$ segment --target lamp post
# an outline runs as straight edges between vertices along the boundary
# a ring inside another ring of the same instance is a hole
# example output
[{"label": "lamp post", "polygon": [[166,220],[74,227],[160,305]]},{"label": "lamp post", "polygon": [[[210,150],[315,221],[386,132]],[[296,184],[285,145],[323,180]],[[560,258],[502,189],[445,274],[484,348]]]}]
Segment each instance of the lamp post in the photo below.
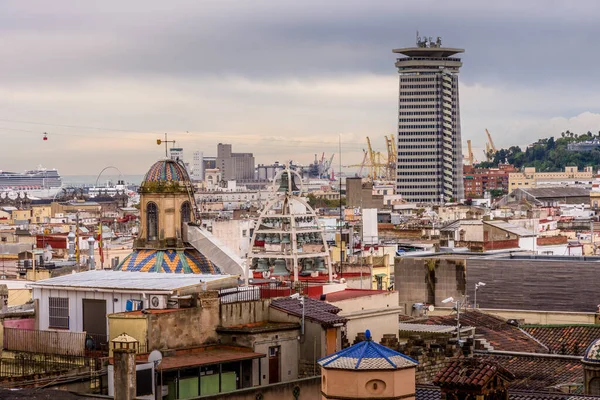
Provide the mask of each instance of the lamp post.
[{"label": "lamp post", "polygon": [[448,304],[446,303],[451,303],[455,305],[456,306],[457,316],[457,341],[460,347],[461,346],[462,346],[460,338],[460,300],[456,300],[452,297],[450,297],[441,301],[443,302],[441,303]]},{"label": "lamp post", "polygon": [[487,284],[483,282],[479,282],[475,284],[474,299],[474,303],[473,308],[476,309],[477,307],[477,292],[479,288],[484,286]]}]

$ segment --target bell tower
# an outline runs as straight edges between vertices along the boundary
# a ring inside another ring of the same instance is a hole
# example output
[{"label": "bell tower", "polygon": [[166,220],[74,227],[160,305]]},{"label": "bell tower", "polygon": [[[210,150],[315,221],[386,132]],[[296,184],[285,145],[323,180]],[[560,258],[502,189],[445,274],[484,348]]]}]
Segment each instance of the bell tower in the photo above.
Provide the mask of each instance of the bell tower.
[{"label": "bell tower", "polygon": [[157,162],[149,169],[139,189],[140,197],[140,231],[134,246],[138,248],[153,248],[160,249],[170,247],[183,248],[186,240],[186,231],[185,224],[196,221],[194,192],[192,184],[184,166],[174,160],[166,159]]}]

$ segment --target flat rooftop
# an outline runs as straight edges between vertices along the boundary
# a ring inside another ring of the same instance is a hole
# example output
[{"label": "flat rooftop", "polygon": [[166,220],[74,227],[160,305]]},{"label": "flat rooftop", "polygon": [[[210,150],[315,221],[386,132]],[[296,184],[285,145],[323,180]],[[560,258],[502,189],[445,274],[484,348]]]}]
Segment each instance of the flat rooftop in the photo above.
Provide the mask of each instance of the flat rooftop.
[{"label": "flat rooftop", "polygon": [[449,57],[456,54],[464,53],[464,49],[457,48],[435,47],[425,48],[427,47],[410,47],[406,48],[402,48],[394,49],[391,52],[404,55],[408,57],[433,57],[431,58]]},{"label": "flat rooftop", "polygon": [[149,290],[169,292],[181,288],[232,277],[231,275],[191,274],[181,274],[121,271],[102,270],[89,271],[71,274],[30,283],[29,287],[49,288],[66,287],[96,289],[125,290]]}]

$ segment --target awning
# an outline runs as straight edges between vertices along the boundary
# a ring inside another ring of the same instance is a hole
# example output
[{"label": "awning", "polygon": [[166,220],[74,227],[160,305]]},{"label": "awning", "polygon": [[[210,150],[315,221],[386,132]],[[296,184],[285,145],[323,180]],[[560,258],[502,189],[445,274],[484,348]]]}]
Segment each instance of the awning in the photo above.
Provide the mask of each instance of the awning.
[{"label": "awning", "polygon": [[192,351],[182,354],[177,354],[173,356],[165,356],[157,369],[165,371],[172,370],[176,370],[185,368],[219,364],[230,362],[240,361],[252,359],[262,358],[266,356],[265,354],[227,348],[214,349],[202,351]]}]

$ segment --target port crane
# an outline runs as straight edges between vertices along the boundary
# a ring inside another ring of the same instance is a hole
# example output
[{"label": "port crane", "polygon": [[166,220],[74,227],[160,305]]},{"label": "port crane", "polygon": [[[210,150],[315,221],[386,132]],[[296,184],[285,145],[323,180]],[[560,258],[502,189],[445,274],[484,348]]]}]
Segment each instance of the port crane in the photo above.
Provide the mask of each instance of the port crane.
[{"label": "port crane", "polygon": [[497,150],[492,139],[492,137],[487,128],[485,130],[488,140],[486,143],[486,147],[485,154],[487,161],[492,161]]}]

